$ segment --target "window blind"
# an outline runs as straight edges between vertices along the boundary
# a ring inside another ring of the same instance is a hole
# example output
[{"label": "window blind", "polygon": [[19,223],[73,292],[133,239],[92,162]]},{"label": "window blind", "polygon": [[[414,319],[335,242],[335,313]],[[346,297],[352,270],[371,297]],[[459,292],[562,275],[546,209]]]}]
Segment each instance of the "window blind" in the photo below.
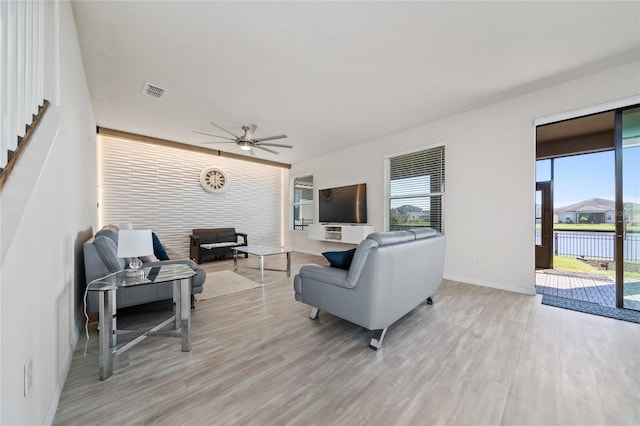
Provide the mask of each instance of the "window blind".
[{"label": "window blind", "polygon": [[413,227],[431,227],[443,233],[442,212],[442,200],[445,190],[445,151],[444,146],[437,147],[389,158],[389,179],[388,186],[389,230],[406,229]]},{"label": "window blind", "polygon": [[298,190],[313,189],[313,176],[311,175],[309,176],[299,177],[294,179],[294,189]]}]

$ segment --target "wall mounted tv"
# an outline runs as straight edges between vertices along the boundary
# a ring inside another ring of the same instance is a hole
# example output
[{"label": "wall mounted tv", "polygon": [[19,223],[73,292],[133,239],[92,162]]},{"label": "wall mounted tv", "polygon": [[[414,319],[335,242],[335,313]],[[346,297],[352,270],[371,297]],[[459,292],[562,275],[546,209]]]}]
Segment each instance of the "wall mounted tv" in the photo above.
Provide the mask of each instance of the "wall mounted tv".
[{"label": "wall mounted tv", "polygon": [[367,223],[366,183],[323,189],[319,190],[319,222],[324,223],[349,223],[354,224]]}]

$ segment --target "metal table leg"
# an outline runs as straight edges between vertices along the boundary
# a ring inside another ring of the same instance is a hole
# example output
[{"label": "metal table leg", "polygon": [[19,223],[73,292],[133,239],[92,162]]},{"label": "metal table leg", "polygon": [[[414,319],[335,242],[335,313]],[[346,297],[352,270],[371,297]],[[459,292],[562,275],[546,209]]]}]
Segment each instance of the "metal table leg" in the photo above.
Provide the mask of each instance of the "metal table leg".
[{"label": "metal table leg", "polygon": [[181,291],[179,281],[172,281],[173,297],[173,305],[174,319],[173,330],[179,330],[181,325],[181,320],[180,316],[181,304],[180,305]]},{"label": "metal table leg", "polygon": [[291,253],[289,252],[286,253],[287,265],[287,277],[290,277],[291,267]]},{"label": "metal table leg", "polygon": [[264,288],[264,256],[260,255],[259,256],[259,263],[261,275],[261,284]]},{"label": "metal table leg", "polygon": [[113,374],[113,364],[114,348],[116,344],[114,331],[112,327],[115,320],[115,288],[108,290],[99,292],[99,347],[100,376],[100,380],[105,380]]},{"label": "metal table leg", "polygon": [[[181,342],[182,346],[181,349],[183,352],[187,352],[191,350],[191,315],[190,302],[192,278],[187,278],[179,281],[180,305],[180,312],[176,312],[176,316],[180,315]],[[178,283],[174,283],[175,286]]]}]

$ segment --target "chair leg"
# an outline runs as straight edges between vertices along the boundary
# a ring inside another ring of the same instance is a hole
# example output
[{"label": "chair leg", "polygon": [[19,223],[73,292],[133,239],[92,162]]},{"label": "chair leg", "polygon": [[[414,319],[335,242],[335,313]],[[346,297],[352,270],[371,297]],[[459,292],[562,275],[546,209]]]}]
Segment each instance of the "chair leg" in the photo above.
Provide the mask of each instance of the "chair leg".
[{"label": "chair leg", "polygon": [[433,305],[434,303],[433,299],[431,298],[433,297],[428,297],[426,301],[426,304],[429,305]]},{"label": "chair leg", "polygon": [[378,350],[382,345],[383,340],[387,330],[387,328],[383,328],[385,329],[374,330],[369,344],[369,347],[374,350]]},{"label": "chair leg", "polygon": [[310,319],[315,320],[319,317],[319,309],[314,307],[313,307],[310,314]]}]

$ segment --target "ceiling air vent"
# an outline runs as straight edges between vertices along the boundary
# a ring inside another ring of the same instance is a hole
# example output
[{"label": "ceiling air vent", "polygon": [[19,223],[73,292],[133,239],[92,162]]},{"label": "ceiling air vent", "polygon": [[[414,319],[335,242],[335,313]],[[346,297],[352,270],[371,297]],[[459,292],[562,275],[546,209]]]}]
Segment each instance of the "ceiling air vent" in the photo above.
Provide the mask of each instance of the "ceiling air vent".
[{"label": "ceiling air vent", "polygon": [[159,98],[163,97],[165,91],[166,90],[155,85],[145,82],[142,92],[144,94],[154,97]]}]

